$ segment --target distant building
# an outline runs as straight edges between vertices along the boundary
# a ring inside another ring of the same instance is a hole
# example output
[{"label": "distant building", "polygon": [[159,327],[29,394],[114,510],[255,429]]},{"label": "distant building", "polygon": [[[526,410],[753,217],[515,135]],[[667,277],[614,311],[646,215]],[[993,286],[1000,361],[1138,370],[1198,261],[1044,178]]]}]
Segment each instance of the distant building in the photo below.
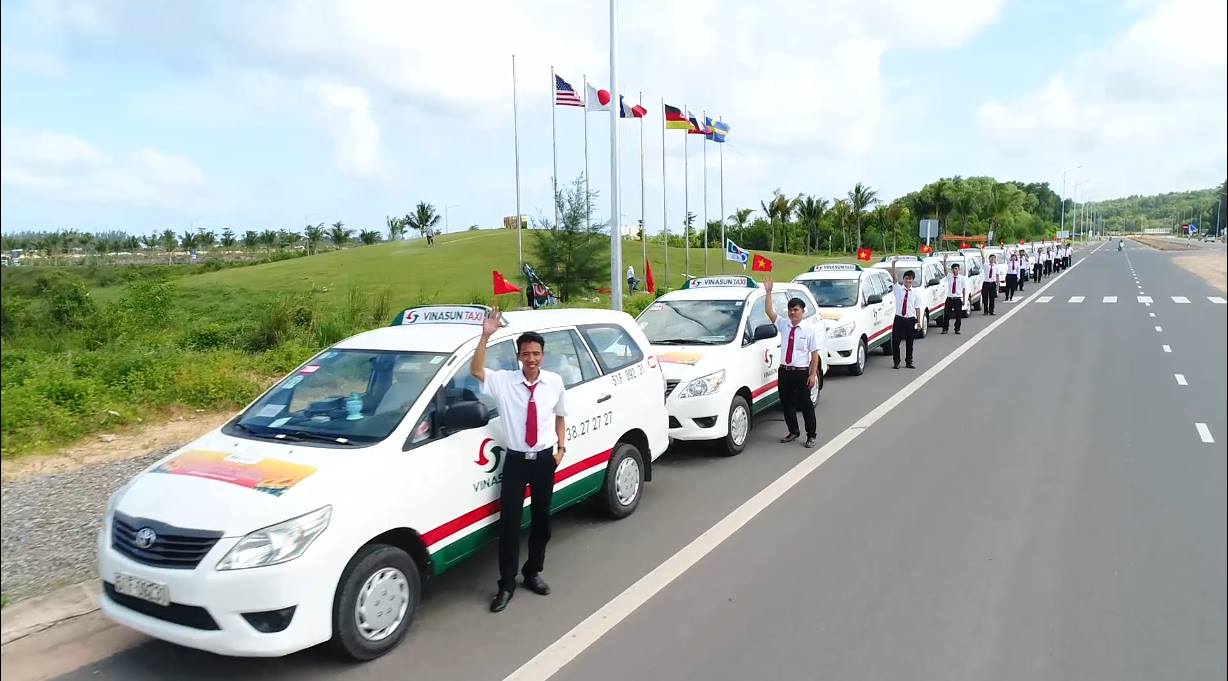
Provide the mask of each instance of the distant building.
[{"label": "distant building", "polygon": [[[505,216],[503,219],[503,225],[505,229],[517,229],[516,216]],[[520,215],[520,229],[529,229],[529,224],[528,217],[525,215]]]}]

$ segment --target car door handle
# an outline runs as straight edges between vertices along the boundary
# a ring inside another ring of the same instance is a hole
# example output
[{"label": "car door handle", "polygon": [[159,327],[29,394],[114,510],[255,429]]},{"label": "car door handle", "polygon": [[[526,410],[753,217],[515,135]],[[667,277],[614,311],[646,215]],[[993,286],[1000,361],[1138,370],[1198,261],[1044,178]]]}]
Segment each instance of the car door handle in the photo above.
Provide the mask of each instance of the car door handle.
[{"label": "car door handle", "polygon": [[601,403],[611,399],[612,395],[608,394],[602,396],[597,399],[597,403]]}]

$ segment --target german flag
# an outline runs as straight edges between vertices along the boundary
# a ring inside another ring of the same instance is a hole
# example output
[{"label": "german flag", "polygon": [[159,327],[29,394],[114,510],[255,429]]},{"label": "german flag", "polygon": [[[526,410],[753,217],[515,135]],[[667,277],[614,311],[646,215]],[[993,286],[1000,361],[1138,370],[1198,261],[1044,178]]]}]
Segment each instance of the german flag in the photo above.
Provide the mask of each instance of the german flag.
[{"label": "german flag", "polygon": [[665,118],[665,125],[666,129],[679,129],[689,131],[693,129],[691,122],[687,119],[679,108],[664,104]]}]

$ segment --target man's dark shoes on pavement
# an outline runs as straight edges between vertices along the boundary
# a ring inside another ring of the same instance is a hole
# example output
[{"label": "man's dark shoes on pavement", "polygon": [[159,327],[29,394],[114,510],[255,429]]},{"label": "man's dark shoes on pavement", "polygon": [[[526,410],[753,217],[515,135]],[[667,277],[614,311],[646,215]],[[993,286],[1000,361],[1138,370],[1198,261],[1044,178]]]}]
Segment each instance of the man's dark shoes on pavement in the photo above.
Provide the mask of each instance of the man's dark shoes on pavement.
[{"label": "man's dark shoes on pavement", "polygon": [[512,591],[501,588],[493,598],[490,604],[490,611],[496,613],[504,610],[514,595]]},{"label": "man's dark shoes on pavement", "polygon": [[898,370],[900,366],[898,362],[897,362],[893,364],[893,369],[897,369]]},{"label": "man's dark shoes on pavement", "polygon": [[803,447],[809,448],[813,448],[816,444],[816,438],[812,436],[808,436],[804,443]]},{"label": "man's dark shoes on pavement", "polygon": [[943,329],[941,332],[941,335],[945,335],[948,333],[947,329]]},{"label": "man's dark shoes on pavement", "polygon": [[800,434],[796,433],[791,433],[781,438],[780,441],[782,443],[788,443],[793,441],[799,438]]},{"label": "man's dark shoes on pavement", "polygon": [[531,577],[525,577],[523,581],[525,587],[531,591],[539,595],[545,596],[550,594],[550,587],[539,574]]},{"label": "man's dark shoes on pavement", "polygon": [[916,368],[913,363],[908,363],[905,365],[907,369],[916,369]]},{"label": "man's dark shoes on pavement", "polygon": [[956,335],[961,335],[961,331],[959,330],[955,330],[954,333]]}]

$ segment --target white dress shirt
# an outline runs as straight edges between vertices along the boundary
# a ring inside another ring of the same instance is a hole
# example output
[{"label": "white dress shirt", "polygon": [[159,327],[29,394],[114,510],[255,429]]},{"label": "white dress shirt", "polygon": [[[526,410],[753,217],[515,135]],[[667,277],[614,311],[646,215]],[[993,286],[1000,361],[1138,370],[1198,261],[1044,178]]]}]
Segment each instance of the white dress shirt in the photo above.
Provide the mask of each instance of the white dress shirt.
[{"label": "white dress shirt", "polygon": [[[799,368],[809,368],[812,353],[818,350],[817,339],[814,328],[809,324],[799,324],[796,328],[787,317],[778,315],[775,324],[779,332],[781,343],[781,365]],[[788,352],[789,337],[793,334],[793,351],[790,359]]]},{"label": "white dress shirt", "polygon": [[633,267],[634,266],[628,266],[626,274],[626,279],[630,279],[634,278],[635,274]]},{"label": "white dress shirt", "polygon": [[[909,288],[898,282],[894,284],[895,308],[895,315],[911,319],[917,319],[916,311],[922,304],[920,292],[917,287]],[[905,309],[905,298],[907,295],[907,306]]]},{"label": "white dress shirt", "polygon": [[566,416],[566,390],[562,378],[554,372],[541,369],[533,396],[536,405],[537,425],[537,442],[531,446],[526,442],[527,409],[529,398],[529,390],[522,370],[495,370],[487,369],[482,384],[483,393],[494,398],[498,406],[503,433],[500,443],[510,450],[525,452],[542,450],[558,445],[555,427],[555,416]]},{"label": "white dress shirt", "polygon": [[997,263],[990,263],[986,265],[986,272],[984,282],[989,283],[996,283],[996,274],[1001,270],[1001,265]]},{"label": "white dress shirt", "polygon": [[1043,260],[1047,262],[1052,260],[1052,251],[1048,249],[1044,252],[1043,259]]},{"label": "white dress shirt", "polygon": [[1018,260],[1011,260],[1013,261],[1008,261],[1007,268],[1008,275],[1019,275],[1020,264]]},{"label": "white dress shirt", "polygon": [[948,274],[943,281],[944,293],[948,298],[953,297],[962,298],[966,295],[967,281],[967,277],[960,275]]}]

